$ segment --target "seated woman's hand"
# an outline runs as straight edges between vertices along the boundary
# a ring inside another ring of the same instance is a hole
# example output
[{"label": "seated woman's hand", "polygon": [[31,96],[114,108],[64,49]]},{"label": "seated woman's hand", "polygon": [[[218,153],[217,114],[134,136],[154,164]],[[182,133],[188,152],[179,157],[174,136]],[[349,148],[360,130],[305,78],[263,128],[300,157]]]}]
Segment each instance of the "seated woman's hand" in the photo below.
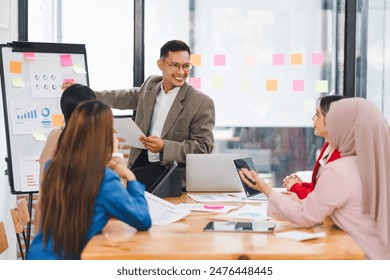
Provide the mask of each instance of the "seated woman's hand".
[{"label": "seated woman's hand", "polygon": [[137,180],[136,179],[134,173],[129,169],[128,169],[126,165],[122,164],[121,162],[116,159],[111,159],[108,165],[109,169],[110,168],[118,174],[119,176],[127,181]]}]

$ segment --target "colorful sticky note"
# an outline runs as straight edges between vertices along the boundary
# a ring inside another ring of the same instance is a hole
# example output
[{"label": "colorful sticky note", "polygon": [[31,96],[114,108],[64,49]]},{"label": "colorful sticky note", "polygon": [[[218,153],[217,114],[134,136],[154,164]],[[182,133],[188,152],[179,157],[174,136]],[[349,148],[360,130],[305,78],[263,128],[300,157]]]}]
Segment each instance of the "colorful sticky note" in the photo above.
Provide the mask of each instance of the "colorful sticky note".
[{"label": "colorful sticky note", "polygon": [[244,91],[249,91],[251,88],[251,82],[248,80],[242,80],[240,86],[241,90]]},{"label": "colorful sticky note", "polygon": [[295,54],[291,54],[291,64],[294,65],[300,65],[304,62],[302,62],[303,60],[303,58],[302,54],[298,53],[293,53]]},{"label": "colorful sticky note", "polygon": [[245,64],[249,66],[256,66],[256,55],[246,55],[245,58]]},{"label": "colorful sticky note", "polygon": [[284,63],[284,54],[282,53],[276,53],[274,54],[273,55],[273,65],[283,65]]},{"label": "colorful sticky note", "polygon": [[73,71],[74,69],[75,73],[80,74],[88,73],[85,70],[84,66],[81,64],[76,64],[74,65],[73,66]]},{"label": "colorful sticky note", "polygon": [[323,57],[323,53],[313,53],[312,56],[312,64],[320,65],[323,64],[324,59]]},{"label": "colorful sticky note", "polygon": [[202,62],[201,63],[202,59],[202,56],[199,54],[192,54],[190,60],[191,64],[194,66],[201,66]]},{"label": "colorful sticky note", "polygon": [[316,82],[316,87],[315,91],[318,93],[323,92],[328,92],[328,81],[326,80],[319,80],[317,81]]},{"label": "colorful sticky note", "polygon": [[64,125],[64,116],[61,114],[52,114],[52,122],[53,126],[59,127],[63,125]]},{"label": "colorful sticky note", "polygon": [[12,77],[11,80],[14,87],[25,87],[25,83],[24,82],[23,77]]},{"label": "colorful sticky note", "polygon": [[222,77],[217,77],[213,79],[213,87],[216,88],[224,88],[224,78]]},{"label": "colorful sticky note", "polygon": [[216,54],[218,55],[214,55],[214,65],[217,66],[225,66],[225,55],[221,54]]},{"label": "colorful sticky note", "polygon": [[10,73],[21,74],[22,72],[22,62],[18,61],[10,61]]},{"label": "colorful sticky note", "polygon": [[36,58],[35,53],[31,52],[26,52],[23,54],[25,59],[28,60],[35,60]]},{"label": "colorful sticky note", "polygon": [[304,112],[313,113],[315,113],[315,100],[304,100],[303,103],[303,108]]},{"label": "colorful sticky note", "polygon": [[36,141],[46,141],[47,139],[43,132],[35,132],[34,134],[33,132],[33,137],[34,137]]},{"label": "colorful sticky note", "polygon": [[75,80],[70,78],[66,78],[68,79],[63,79],[63,84],[66,83],[75,83]]},{"label": "colorful sticky note", "polygon": [[293,80],[293,91],[304,91],[304,80]]},{"label": "colorful sticky note", "polygon": [[276,80],[266,80],[266,91],[277,91],[278,85],[278,81]]},{"label": "colorful sticky note", "polygon": [[73,64],[72,59],[70,54],[66,54],[64,55],[60,55],[61,65],[62,67],[66,67],[74,65]]},{"label": "colorful sticky note", "polygon": [[201,78],[190,78],[189,81],[192,86],[196,89],[200,89],[201,87]]}]

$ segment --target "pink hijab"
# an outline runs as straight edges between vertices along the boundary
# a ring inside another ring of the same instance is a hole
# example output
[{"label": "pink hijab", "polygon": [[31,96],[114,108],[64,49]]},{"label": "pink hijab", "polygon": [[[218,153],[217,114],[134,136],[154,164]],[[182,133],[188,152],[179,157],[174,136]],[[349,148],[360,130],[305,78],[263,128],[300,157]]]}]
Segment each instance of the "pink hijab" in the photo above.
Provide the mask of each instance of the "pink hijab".
[{"label": "pink hijab", "polygon": [[342,157],[356,155],[357,157],[359,171],[363,185],[362,208],[363,214],[367,214],[373,217],[377,223],[378,232],[380,237],[386,246],[385,257],[390,260],[390,149],[390,129],[387,122],[379,110],[370,102],[362,98],[347,98],[331,104],[330,109],[326,117],[326,125],[328,130],[329,140],[333,147],[338,149],[341,153]]}]

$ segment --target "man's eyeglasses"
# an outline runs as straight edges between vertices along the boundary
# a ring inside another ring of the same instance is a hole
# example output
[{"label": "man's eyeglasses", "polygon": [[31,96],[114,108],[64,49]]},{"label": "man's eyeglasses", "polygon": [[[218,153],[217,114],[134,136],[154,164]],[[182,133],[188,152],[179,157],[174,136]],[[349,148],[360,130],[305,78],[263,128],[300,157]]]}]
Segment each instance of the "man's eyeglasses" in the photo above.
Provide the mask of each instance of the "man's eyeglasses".
[{"label": "man's eyeglasses", "polygon": [[166,64],[170,66],[170,68],[172,71],[176,71],[180,69],[181,66],[184,72],[185,71],[190,71],[191,67],[192,69],[192,64],[190,63],[182,64],[182,65],[178,63],[171,63],[171,64],[166,61],[167,60],[162,59]]}]

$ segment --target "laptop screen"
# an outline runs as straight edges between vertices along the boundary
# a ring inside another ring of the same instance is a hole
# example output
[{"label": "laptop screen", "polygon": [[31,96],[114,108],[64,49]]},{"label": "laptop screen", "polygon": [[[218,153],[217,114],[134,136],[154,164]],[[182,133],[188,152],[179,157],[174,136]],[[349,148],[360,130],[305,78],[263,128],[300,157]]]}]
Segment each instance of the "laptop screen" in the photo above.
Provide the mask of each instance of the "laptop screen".
[{"label": "laptop screen", "polygon": [[152,185],[151,187],[147,189],[148,192],[154,194],[155,194],[158,189],[163,185],[175,169],[177,168],[178,164],[176,161],[174,161],[170,163],[170,164],[162,173]]},{"label": "laptop screen", "polygon": [[[243,168],[247,168],[249,170],[254,170],[257,174],[257,171],[252,158],[250,157],[244,157],[246,158],[236,159],[235,158],[234,163],[236,167],[238,174],[239,169]],[[250,187],[240,179],[244,189],[247,196],[248,197],[253,196],[259,194],[261,194],[261,192]]]}]

